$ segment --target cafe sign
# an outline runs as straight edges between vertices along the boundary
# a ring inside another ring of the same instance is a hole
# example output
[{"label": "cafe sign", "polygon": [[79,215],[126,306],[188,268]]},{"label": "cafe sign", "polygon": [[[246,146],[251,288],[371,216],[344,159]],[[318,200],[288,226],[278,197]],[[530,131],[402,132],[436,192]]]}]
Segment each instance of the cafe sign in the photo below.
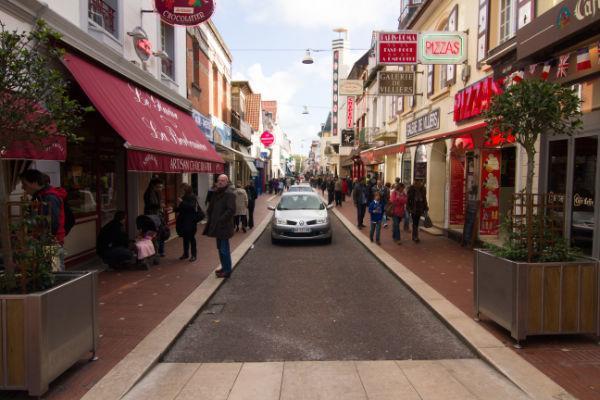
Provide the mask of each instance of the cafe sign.
[{"label": "cafe sign", "polygon": [[363,80],[340,79],[339,84],[339,96],[359,96],[363,94]]},{"label": "cafe sign", "polygon": [[440,109],[438,108],[422,116],[411,121],[406,124],[406,138],[408,139],[419,135],[427,132],[439,129],[440,125]]},{"label": "cafe sign", "polygon": [[378,95],[385,96],[411,96],[415,95],[415,72],[387,71],[380,71],[378,74]]},{"label": "cafe sign", "polygon": [[467,38],[465,33],[461,32],[422,32],[419,36],[419,62],[422,64],[459,64],[463,62],[467,59]]},{"label": "cafe sign", "polygon": [[171,25],[192,26],[196,26],[209,19],[213,13],[215,7],[214,0],[155,0],[155,11],[159,14],[162,21]]}]

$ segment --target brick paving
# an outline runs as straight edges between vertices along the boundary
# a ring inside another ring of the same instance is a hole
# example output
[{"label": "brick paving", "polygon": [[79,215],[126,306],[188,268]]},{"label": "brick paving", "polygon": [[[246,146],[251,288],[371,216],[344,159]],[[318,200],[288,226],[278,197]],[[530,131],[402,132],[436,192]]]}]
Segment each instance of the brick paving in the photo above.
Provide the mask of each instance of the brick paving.
[{"label": "brick paving", "polygon": [[[97,356],[100,360],[93,362],[83,360],[66,372],[51,384],[50,389],[42,398],[49,400],[70,400],[79,399],[119,362],[199,285],[219,264],[215,240],[201,235],[203,225],[199,225],[197,238],[198,246],[198,260],[193,263],[177,260],[182,253],[182,241],[179,237],[166,243],[166,257],[162,259],[160,265],[151,267],[149,271],[106,271],[99,274],[99,316],[100,338]],[[268,216],[267,201],[272,195],[266,194],[258,198],[255,210],[255,226]],[[0,399],[32,399],[22,392],[0,392]],[[231,242],[232,251],[247,237],[240,232],[235,234]]]},{"label": "brick paving", "polygon": [[[416,244],[410,240],[410,232],[401,231],[402,245],[395,244],[392,239],[391,220],[388,229],[382,229],[382,248],[416,274],[469,316],[474,316],[473,275],[473,251],[462,247],[456,242],[443,236],[433,236],[422,231],[420,234],[421,242]],[[481,324],[505,344],[580,400],[600,400],[600,348],[594,337],[578,336],[536,336],[528,338],[524,345],[523,349],[517,350],[512,347],[513,342],[509,332],[482,316]],[[350,221],[356,224],[356,209],[348,199],[337,209]],[[363,228],[362,235],[369,236],[368,228]],[[369,218],[367,214],[364,222],[368,226]]]}]

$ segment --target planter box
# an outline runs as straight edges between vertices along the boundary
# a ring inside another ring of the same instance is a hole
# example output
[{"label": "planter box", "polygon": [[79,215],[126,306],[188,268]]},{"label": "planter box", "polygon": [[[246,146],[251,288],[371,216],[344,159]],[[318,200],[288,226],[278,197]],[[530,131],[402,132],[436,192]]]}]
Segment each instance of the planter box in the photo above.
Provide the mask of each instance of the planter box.
[{"label": "planter box", "polygon": [[552,263],[537,263],[515,262],[495,256],[487,251],[477,249],[475,253],[474,280],[475,311],[478,317],[482,313],[489,317],[495,322],[510,331],[512,337],[518,342],[532,335],[565,334],[593,334],[600,337],[600,281],[598,261],[588,258],[572,262]]},{"label": "planter box", "polygon": [[97,313],[97,278],[95,272],[66,272],[55,274],[58,285],[44,292],[22,295],[0,295],[0,390],[27,390],[31,396],[40,396],[47,391],[49,383],[90,352],[95,353],[98,334]]}]

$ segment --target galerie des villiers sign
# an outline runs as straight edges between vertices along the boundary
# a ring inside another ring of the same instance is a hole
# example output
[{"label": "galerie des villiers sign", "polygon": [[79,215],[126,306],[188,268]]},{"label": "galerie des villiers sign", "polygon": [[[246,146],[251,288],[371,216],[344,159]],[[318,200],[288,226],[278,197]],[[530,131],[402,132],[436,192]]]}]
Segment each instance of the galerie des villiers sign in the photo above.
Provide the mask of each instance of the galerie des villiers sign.
[{"label": "galerie des villiers sign", "polygon": [[155,8],[163,22],[173,25],[191,26],[195,26],[209,19],[213,13],[215,7],[214,0],[155,0]]}]

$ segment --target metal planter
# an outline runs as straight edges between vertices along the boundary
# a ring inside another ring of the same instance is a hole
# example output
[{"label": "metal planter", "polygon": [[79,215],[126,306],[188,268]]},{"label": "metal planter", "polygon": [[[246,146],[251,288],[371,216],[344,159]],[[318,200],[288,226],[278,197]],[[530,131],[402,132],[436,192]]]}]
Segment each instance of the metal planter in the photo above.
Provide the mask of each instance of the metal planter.
[{"label": "metal planter", "polygon": [[97,310],[97,277],[95,272],[65,272],[56,274],[58,285],[44,292],[21,295],[0,295],[0,390],[27,390],[31,396],[40,396],[46,392],[50,383],[70,367],[89,353],[95,354],[98,335]]},{"label": "metal planter", "polygon": [[476,249],[474,268],[474,300],[477,317],[482,313],[503,327],[510,331],[512,337],[519,342],[532,335],[567,334],[593,334],[600,337],[600,278],[598,261],[586,258],[572,262],[537,263],[515,262],[498,257],[484,250]]}]

